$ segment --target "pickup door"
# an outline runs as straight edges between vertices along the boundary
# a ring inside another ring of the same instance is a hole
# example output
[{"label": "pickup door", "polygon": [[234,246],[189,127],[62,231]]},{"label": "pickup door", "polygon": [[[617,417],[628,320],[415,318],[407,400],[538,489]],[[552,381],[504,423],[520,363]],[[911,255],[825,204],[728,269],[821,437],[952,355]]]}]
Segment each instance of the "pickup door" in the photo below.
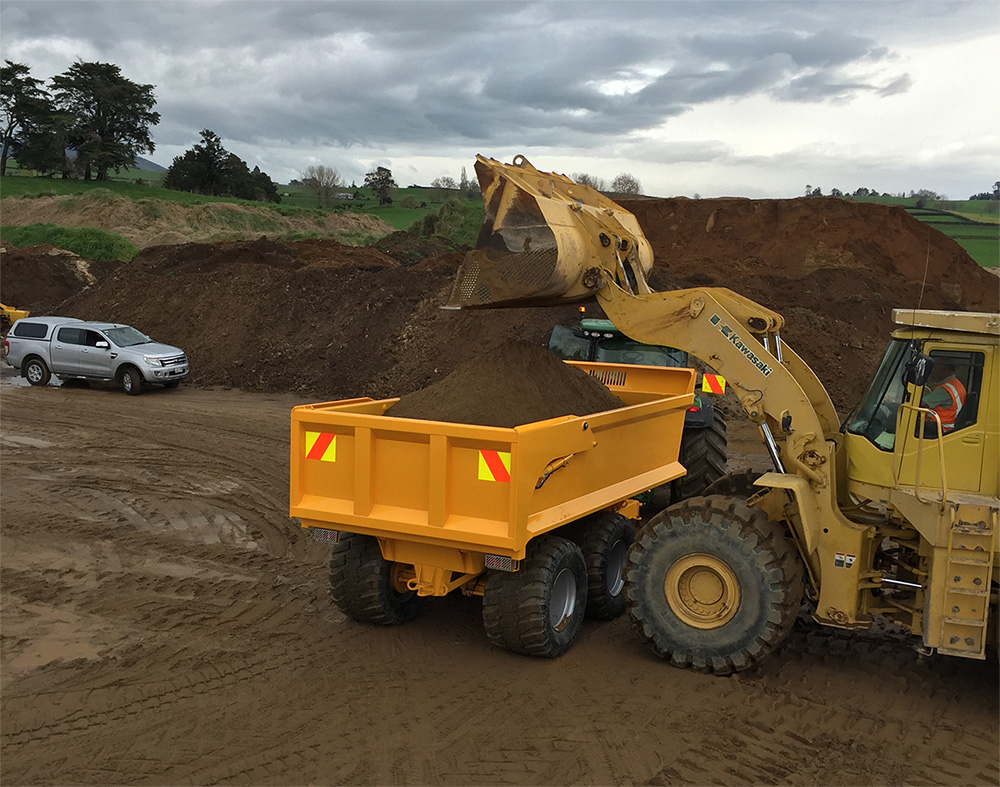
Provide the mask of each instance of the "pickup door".
[{"label": "pickup door", "polygon": [[[70,327],[59,327],[51,344],[52,371],[58,375],[82,375],[107,378],[111,376],[111,361],[110,344],[106,337],[93,330]],[[105,345],[99,348],[98,344]]]}]

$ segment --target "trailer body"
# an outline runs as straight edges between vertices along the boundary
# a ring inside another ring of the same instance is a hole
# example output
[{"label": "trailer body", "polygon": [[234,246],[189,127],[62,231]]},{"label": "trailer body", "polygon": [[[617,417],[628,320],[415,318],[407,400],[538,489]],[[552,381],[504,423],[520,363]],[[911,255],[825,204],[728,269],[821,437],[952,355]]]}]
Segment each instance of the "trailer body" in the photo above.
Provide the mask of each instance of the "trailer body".
[{"label": "trailer body", "polygon": [[336,541],[341,531],[377,537],[383,557],[400,567],[401,584],[423,596],[443,595],[457,588],[475,593],[477,579],[486,569],[516,570],[532,539],[607,508],[636,513],[633,496],[681,476],[685,471],[677,460],[686,409],[693,404],[695,372],[690,369],[570,362],[595,377],[626,403],[624,407],[584,416],[569,415],[508,428],[397,418],[385,413],[398,399],[353,399],[294,407],[291,418],[290,513],[321,540]]}]

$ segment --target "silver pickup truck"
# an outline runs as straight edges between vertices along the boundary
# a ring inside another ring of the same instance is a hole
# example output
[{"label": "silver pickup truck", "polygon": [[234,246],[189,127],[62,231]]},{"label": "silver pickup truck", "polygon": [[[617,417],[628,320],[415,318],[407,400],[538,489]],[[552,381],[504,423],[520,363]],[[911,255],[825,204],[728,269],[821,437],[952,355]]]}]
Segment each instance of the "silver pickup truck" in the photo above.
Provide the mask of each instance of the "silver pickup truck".
[{"label": "silver pickup truck", "polygon": [[179,348],[156,342],[131,326],[105,322],[88,322],[70,318],[47,316],[24,318],[16,322],[4,340],[3,353],[5,362],[16,369],[33,385],[46,385],[53,375],[62,380],[79,379],[116,382],[130,395],[138,395],[146,384],[156,384],[173,389],[189,372],[188,358]]}]

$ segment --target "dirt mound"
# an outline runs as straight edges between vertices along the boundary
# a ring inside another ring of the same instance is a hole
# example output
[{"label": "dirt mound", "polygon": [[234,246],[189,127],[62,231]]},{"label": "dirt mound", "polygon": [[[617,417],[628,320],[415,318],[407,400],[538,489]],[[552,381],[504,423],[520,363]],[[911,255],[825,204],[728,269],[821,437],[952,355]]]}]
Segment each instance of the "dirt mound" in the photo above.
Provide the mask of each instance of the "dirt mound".
[{"label": "dirt mound", "polygon": [[[252,242],[198,243],[148,248],[100,282],[61,305],[49,302],[49,309],[71,316],[128,322],[159,339],[182,346],[192,359],[191,384],[231,386],[257,392],[300,391],[321,399],[404,396],[440,380],[472,357],[490,358],[511,338],[542,346],[553,324],[574,322],[576,306],[468,311],[442,311],[463,253],[396,232],[378,248],[347,246],[325,238],[283,244],[262,238]],[[780,312],[788,321],[782,337],[817,371],[841,412],[853,406],[871,377],[890,333],[892,307],[1000,311],[1000,280],[977,266],[955,242],[897,208],[820,198],[775,201],[656,199],[624,202],[637,216],[657,255],[651,281],[656,289],[712,285],[728,287]],[[4,252],[4,303],[12,269]],[[41,298],[10,298],[18,306]]]},{"label": "dirt mound", "polygon": [[443,379],[423,389],[403,397],[385,414],[398,417],[502,427],[511,427],[566,415],[587,415],[624,406],[623,402],[600,383],[581,370],[563,363],[545,349],[519,341],[512,341],[501,345],[493,356],[472,358]]},{"label": "dirt mound", "polygon": [[106,189],[94,189],[78,195],[35,197],[8,197],[0,200],[5,224],[20,225],[51,223],[68,227],[96,227],[121,235],[139,248],[196,241],[207,242],[251,239],[264,233],[284,238],[295,233],[321,233],[325,235],[358,234],[380,237],[393,232],[393,227],[377,217],[354,213],[320,213],[296,212],[287,216],[269,207],[220,202],[209,202],[188,205],[152,198],[136,200],[120,196]]},{"label": "dirt mound", "polygon": [[[994,275],[978,266],[955,241],[909,215],[903,208],[828,198],[781,200],[720,199],[694,200],[678,198],[622,201],[621,205],[635,214],[653,248],[657,274],[679,286],[717,286],[729,288],[782,314],[787,321],[782,337],[818,373],[840,411],[852,407],[870,380],[893,326],[891,315],[893,307],[997,312],[1000,308],[1000,283]],[[666,288],[654,279],[658,289]]]},{"label": "dirt mound", "polygon": [[70,252],[47,245],[19,248],[5,242],[0,242],[0,302],[39,314],[47,311],[68,298],[95,284],[123,264],[116,261],[104,262],[84,259]]}]

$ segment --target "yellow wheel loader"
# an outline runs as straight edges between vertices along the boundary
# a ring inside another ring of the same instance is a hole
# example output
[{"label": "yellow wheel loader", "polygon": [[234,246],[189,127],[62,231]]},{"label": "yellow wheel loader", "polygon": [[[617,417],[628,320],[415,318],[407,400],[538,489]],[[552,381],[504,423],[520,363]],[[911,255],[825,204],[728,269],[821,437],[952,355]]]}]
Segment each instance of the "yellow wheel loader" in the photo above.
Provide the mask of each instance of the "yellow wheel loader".
[{"label": "yellow wheel loader", "polygon": [[[511,165],[479,156],[476,165],[485,205],[485,219],[475,249],[468,254],[456,280],[449,308],[469,308],[549,304],[595,297],[620,331],[638,342],[676,347],[700,358],[730,382],[748,418],[757,425],[774,466],[770,473],[721,478],[702,495],[666,509],[640,529],[625,559],[625,592],[634,627],[655,652],[675,665],[723,675],[752,666],[782,643],[807,597],[817,622],[842,629],[866,629],[877,614],[891,619],[922,639],[922,650],[979,659],[996,640],[1000,490],[1000,314],[894,310],[896,325],[884,358],[857,410],[842,423],[818,376],[782,339],[783,316],[727,289],[707,287],[654,293],[646,281],[653,254],[633,215],[599,193],[564,176],[538,171],[519,155]],[[934,365],[948,366],[957,382],[950,412],[925,402]]]},{"label": "yellow wheel loader", "polygon": [[13,323],[28,316],[30,312],[0,303],[0,335],[6,335]]}]

